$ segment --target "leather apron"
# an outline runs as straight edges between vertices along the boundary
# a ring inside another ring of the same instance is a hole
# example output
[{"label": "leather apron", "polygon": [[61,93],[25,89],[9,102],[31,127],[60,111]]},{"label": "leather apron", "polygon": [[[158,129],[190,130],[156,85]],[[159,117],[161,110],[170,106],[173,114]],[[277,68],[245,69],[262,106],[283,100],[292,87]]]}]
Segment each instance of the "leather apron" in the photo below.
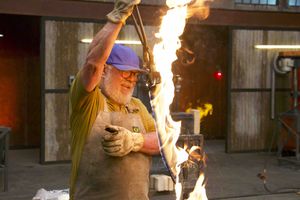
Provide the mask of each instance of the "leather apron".
[{"label": "leather apron", "polygon": [[148,200],[149,180],[149,173],[151,162],[151,157],[139,152],[131,152],[123,157],[115,157],[106,155],[103,150],[101,142],[102,135],[107,132],[104,129],[105,125],[111,124],[127,128],[129,131],[145,133],[145,129],[142,122],[140,115],[136,114],[139,108],[131,107],[127,107],[128,113],[114,112],[108,112],[106,101],[104,104],[104,111],[100,111],[97,117],[85,144],[82,155],[79,167],[74,198],[76,200]]}]

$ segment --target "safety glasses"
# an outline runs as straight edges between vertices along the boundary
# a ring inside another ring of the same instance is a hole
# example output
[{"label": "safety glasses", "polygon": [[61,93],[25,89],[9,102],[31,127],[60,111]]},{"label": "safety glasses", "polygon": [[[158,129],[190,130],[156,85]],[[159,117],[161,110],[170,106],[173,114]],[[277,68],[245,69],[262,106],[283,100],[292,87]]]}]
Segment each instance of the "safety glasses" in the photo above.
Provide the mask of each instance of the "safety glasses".
[{"label": "safety glasses", "polygon": [[135,71],[124,71],[118,70],[121,74],[122,78],[127,79],[132,78],[132,77],[137,79],[140,73]]},{"label": "safety glasses", "polygon": [[122,78],[127,79],[129,79],[133,77],[133,78],[138,79],[140,74],[140,72],[136,71],[124,71],[120,70],[115,67],[111,65],[106,64],[106,67],[113,68],[119,72]]}]

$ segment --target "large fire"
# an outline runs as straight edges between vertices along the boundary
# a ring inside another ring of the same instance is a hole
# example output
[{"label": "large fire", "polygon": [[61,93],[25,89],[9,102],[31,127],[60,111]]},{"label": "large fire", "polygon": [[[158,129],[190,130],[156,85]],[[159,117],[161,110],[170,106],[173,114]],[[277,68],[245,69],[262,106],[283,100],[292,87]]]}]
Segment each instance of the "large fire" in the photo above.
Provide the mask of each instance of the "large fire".
[{"label": "large fire", "polygon": [[[154,98],[152,101],[153,108],[156,116],[157,128],[159,133],[161,149],[164,155],[164,158],[168,164],[172,175],[176,177],[176,183],[175,187],[176,193],[176,199],[182,199],[181,189],[182,191],[182,186],[178,178],[181,170],[181,164],[188,160],[192,151],[197,148],[192,147],[188,153],[186,149],[177,147],[176,143],[179,137],[182,123],[173,121],[171,117],[169,108],[174,98],[174,93],[173,74],[171,69],[172,63],[177,59],[176,52],[181,46],[179,38],[183,33],[187,18],[195,15],[203,19],[208,16],[209,10],[205,3],[208,1],[192,0],[167,0],[166,3],[169,9],[164,17],[163,17],[159,32],[156,35],[160,42],[155,45],[153,50],[154,62],[156,69],[161,75],[161,83],[156,86]],[[207,199],[205,188],[203,183],[205,175],[201,174],[194,188],[194,191],[190,193],[189,200],[203,200]]]}]

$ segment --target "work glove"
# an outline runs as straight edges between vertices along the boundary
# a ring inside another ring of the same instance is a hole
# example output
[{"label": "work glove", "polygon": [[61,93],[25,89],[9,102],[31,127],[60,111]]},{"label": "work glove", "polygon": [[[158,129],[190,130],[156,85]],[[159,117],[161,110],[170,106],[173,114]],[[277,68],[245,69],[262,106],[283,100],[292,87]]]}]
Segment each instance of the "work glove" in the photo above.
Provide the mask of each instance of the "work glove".
[{"label": "work glove", "polygon": [[126,155],[132,151],[134,152],[138,152],[143,146],[144,142],[144,138],[142,134],[129,131],[128,129],[118,126],[108,125],[105,130],[108,132],[104,134],[102,138],[102,144],[104,152],[108,155],[113,156],[121,157]]},{"label": "work glove", "polygon": [[108,20],[114,23],[120,23],[120,22],[124,25],[127,18],[132,14],[134,6],[139,4],[141,0],[115,0],[114,8],[107,16]]}]

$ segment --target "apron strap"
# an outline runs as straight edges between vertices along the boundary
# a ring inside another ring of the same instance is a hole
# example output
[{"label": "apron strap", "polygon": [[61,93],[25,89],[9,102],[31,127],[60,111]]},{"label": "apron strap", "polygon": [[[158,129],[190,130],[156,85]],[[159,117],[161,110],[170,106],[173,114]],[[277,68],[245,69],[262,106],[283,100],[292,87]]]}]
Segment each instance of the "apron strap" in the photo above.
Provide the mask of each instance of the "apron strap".
[{"label": "apron strap", "polygon": [[105,112],[109,112],[108,105],[107,104],[107,100],[105,96],[103,94],[104,99],[104,103],[103,107],[104,105],[103,110]]}]

